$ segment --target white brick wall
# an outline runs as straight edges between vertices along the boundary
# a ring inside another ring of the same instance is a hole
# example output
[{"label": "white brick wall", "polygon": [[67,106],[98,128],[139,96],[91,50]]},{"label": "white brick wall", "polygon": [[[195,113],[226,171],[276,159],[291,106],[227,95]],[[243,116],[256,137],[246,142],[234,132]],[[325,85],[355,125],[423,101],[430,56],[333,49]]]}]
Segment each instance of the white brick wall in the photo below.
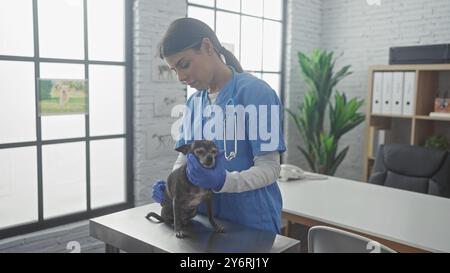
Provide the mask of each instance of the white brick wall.
[{"label": "white brick wall", "polygon": [[[305,86],[303,82],[300,78],[300,72],[297,55],[298,51],[310,53],[313,48],[320,47],[322,33],[321,26],[321,0],[288,0],[287,37],[286,60],[285,74],[286,72],[285,99],[285,107],[295,110],[300,102],[302,101],[305,90]],[[299,133],[287,114],[285,116],[286,131],[285,140],[288,149],[284,155],[283,159],[285,163],[290,163],[298,165],[303,168],[308,169],[306,161],[297,147],[301,142]]]},{"label": "white brick wall", "polygon": [[[351,97],[357,96],[367,100],[368,84],[368,66],[376,64],[389,64],[389,48],[393,46],[446,43],[450,43],[450,1],[446,0],[381,0],[381,6],[368,6],[365,0],[322,0],[322,35],[321,46],[328,50],[333,50],[337,56],[343,54],[336,63],[338,68],[348,64],[352,65],[353,74],[344,79],[338,86],[339,90],[344,91]],[[363,124],[343,137],[340,148],[351,145],[346,158],[336,173],[337,176],[360,180],[362,174],[364,135],[365,124]]]},{"label": "white brick wall", "polygon": [[170,136],[170,129],[175,119],[170,117],[170,111],[174,105],[185,103],[184,88],[176,79],[168,82],[160,82],[154,75],[158,62],[158,44],[171,21],[177,18],[186,16],[186,0],[180,0],[165,1],[159,0],[141,0],[136,2],[135,8],[134,69],[134,144],[135,204],[139,206],[151,202],[151,187],[154,181],[159,178],[166,179],[176,158],[176,154],[173,149],[174,142]]}]

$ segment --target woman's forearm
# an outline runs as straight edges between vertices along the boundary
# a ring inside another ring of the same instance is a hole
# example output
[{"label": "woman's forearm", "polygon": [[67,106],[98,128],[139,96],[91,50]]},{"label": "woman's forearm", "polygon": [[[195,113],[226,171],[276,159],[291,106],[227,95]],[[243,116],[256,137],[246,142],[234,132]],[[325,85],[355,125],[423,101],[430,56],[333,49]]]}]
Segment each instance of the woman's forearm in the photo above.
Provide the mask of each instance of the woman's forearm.
[{"label": "woman's forearm", "polygon": [[246,170],[239,172],[236,171],[232,172],[227,172],[225,183],[220,192],[242,192],[260,188],[264,187],[273,183],[278,177],[281,169],[280,164],[280,156],[278,150],[267,154],[254,157],[254,166]]}]

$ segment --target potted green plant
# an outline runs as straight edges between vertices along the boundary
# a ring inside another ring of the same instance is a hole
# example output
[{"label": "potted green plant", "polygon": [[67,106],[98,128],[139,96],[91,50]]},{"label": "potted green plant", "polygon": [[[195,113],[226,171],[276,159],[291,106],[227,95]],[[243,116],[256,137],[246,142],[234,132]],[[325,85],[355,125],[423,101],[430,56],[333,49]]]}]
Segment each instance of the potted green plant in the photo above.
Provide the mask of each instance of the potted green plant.
[{"label": "potted green plant", "polygon": [[[308,88],[304,96],[304,100],[295,111],[288,109],[286,111],[294,122],[299,132],[305,143],[305,147],[297,146],[305,157],[312,171],[323,174],[333,175],[345,157],[350,147],[348,146],[338,152],[338,144],[341,137],[365,120],[364,114],[357,112],[363,104],[363,100],[355,98],[348,100],[345,93],[334,90],[339,81],[351,74],[350,69],[350,65],[345,66],[335,73],[334,71],[335,61],[333,58],[333,52],[328,52],[320,49],[316,49],[308,56],[301,52],[298,53],[298,59],[301,70],[301,74]],[[325,128],[325,120],[327,111],[329,120],[327,128]],[[334,101],[332,104],[331,99],[334,92]]]},{"label": "potted green plant", "polygon": [[432,136],[428,138],[427,138],[425,143],[425,147],[430,148],[440,149],[445,150],[450,150],[450,144],[446,138],[447,137],[441,136]]}]

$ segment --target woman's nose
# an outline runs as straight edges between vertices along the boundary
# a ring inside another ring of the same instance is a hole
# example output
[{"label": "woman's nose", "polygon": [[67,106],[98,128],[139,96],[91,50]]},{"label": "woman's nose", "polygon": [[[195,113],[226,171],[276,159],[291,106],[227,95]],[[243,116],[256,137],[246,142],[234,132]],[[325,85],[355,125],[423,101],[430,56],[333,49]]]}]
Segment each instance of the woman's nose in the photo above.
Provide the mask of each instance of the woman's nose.
[{"label": "woman's nose", "polygon": [[185,83],[187,79],[187,78],[186,74],[182,72],[178,72],[178,77],[179,81]]}]

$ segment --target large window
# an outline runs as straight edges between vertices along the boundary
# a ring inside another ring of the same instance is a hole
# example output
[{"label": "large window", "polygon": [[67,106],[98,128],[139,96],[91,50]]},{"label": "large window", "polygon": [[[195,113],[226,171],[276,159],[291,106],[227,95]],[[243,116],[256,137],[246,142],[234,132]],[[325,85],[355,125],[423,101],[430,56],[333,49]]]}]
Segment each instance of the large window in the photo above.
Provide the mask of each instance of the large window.
[{"label": "large window", "polygon": [[[285,0],[188,0],[187,16],[199,19],[208,24],[216,33],[223,46],[233,52],[240,62],[244,70],[267,82],[277,93],[281,98],[283,86],[283,43],[284,39],[283,34],[284,16],[283,12],[285,4]],[[188,97],[196,91],[187,86]]]},{"label": "large window", "polygon": [[[131,61],[132,1],[120,0],[2,0],[0,4],[0,208],[0,238],[79,220],[133,206],[131,112],[132,99],[131,80]],[[84,112],[68,113],[63,111],[70,101],[74,104],[78,100],[75,89],[57,93],[60,86],[54,84],[49,86],[48,101],[54,100],[55,114],[42,114],[43,96],[40,90],[43,78],[55,82],[71,80],[84,82]]]}]

